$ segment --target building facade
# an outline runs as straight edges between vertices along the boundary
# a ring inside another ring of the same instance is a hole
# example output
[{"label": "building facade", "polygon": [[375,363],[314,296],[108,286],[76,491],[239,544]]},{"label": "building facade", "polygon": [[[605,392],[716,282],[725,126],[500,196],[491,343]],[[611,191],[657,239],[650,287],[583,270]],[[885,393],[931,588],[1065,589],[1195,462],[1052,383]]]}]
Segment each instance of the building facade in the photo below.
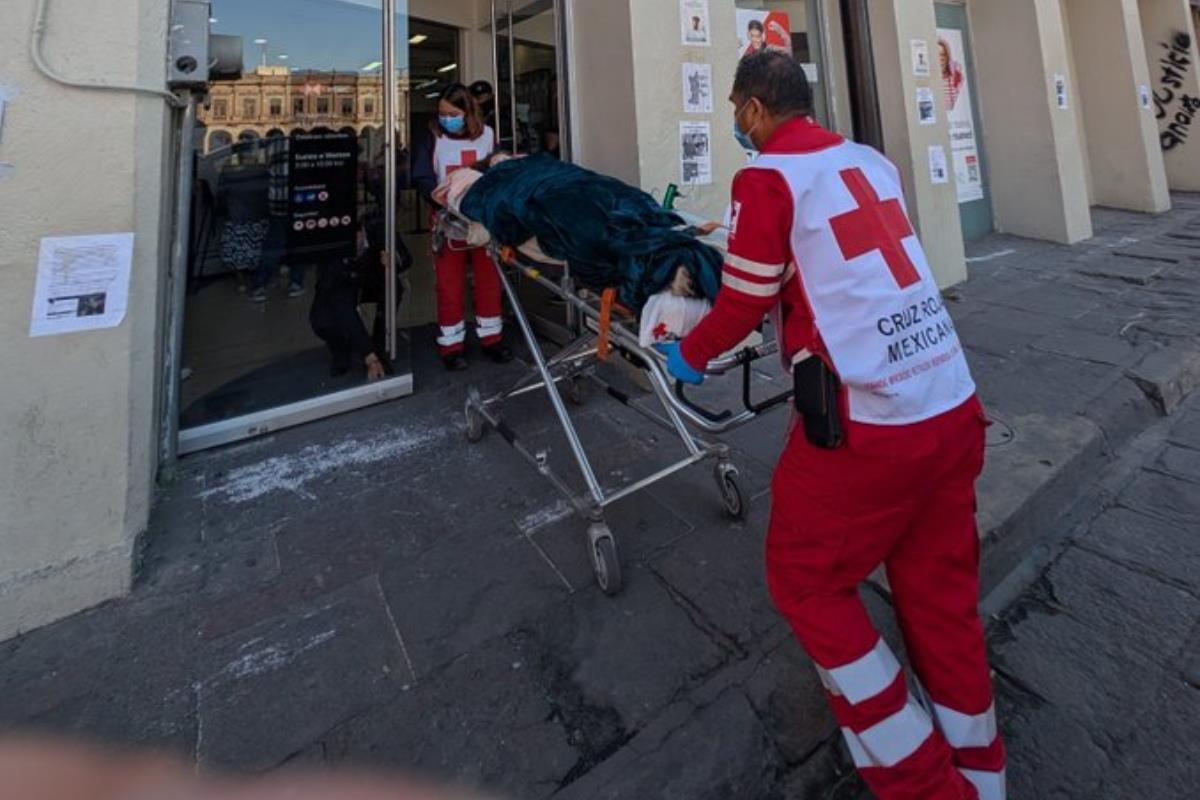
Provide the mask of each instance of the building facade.
[{"label": "building facade", "polygon": [[232,80],[217,80],[212,83],[208,102],[199,110],[199,121],[205,130],[198,145],[205,155],[238,142],[290,135],[293,131],[323,128],[351,131],[357,136],[383,125],[382,76],[357,73],[292,72],[288,67],[257,67],[251,74]]},{"label": "building facade", "polygon": [[[363,388],[319,380],[302,371],[319,348],[306,327],[314,264],[296,206],[342,190],[300,187],[293,161],[305,148],[324,146],[322,180],[345,183],[344,211],[312,217],[320,247],[337,247],[383,209],[380,176],[395,168],[402,195],[397,229],[415,260],[400,310],[386,310],[392,327],[419,326],[432,320],[427,208],[407,184],[402,159],[390,167],[383,156],[382,130],[391,122],[404,154],[431,122],[437,92],[453,79],[492,81],[498,90],[494,124],[505,148],[552,151],[662,196],[672,184],[681,187],[680,209],[721,219],[730,184],[745,159],[726,98],[740,58],[760,45],[790,51],[804,65],[823,124],[880,148],[902,170],[909,207],[940,281],[950,286],[966,277],[965,243],[993,231],[1070,243],[1092,236],[1090,208],[1102,205],[1156,214],[1170,207],[1170,191],[1200,191],[1200,55],[1195,0],[398,0],[398,106],[390,121],[383,106],[381,3],[212,0],[212,31],[238,40],[244,55],[236,74],[213,80],[198,111],[191,194],[178,197],[176,148],[183,113],[167,97],[170,0],[79,0],[54,6],[31,50],[35,3],[17,2],[0,30],[0,640],[129,591],[159,475],[180,450],[220,442],[213,430],[272,428],[241,421],[331,398],[327,413],[362,406]],[[34,336],[40,270],[57,237],[132,234],[123,312],[106,327]]]}]

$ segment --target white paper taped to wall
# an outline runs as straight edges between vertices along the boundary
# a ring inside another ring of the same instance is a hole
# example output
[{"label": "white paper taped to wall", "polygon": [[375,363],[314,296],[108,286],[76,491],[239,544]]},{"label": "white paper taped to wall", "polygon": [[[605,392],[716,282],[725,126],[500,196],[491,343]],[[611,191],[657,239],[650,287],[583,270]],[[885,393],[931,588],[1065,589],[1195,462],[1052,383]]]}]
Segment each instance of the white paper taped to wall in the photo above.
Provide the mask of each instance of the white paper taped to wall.
[{"label": "white paper taped to wall", "polygon": [[126,312],[134,245],[134,233],[105,235],[44,238],[41,243],[29,336],[39,337],[116,327],[123,321]]}]

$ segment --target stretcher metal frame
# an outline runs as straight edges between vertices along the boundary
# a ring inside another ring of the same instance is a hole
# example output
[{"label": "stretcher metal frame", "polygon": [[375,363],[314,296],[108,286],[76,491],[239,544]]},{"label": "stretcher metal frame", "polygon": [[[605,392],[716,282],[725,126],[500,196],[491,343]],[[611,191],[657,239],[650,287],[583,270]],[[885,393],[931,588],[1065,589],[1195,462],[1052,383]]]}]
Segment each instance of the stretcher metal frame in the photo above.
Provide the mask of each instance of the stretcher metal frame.
[{"label": "stretcher metal frame", "polygon": [[[605,509],[660,481],[706,461],[711,461],[724,512],[734,519],[745,519],[750,502],[726,445],[696,434],[721,434],[748,423],[791,400],[791,390],[757,403],[751,397],[753,363],[778,353],[778,345],[773,341],[749,347],[710,363],[705,374],[718,377],[742,370],[742,410],[712,411],[689,399],[682,382],[673,385],[665,366],[665,357],[653,348],[641,347],[636,320],[614,318],[605,321],[599,295],[574,285],[568,264],[536,262],[516,250],[489,243],[487,247],[509,304],[534,363],[531,369],[508,389],[485,399],[475,386],[469,390],[465,408],[467,438],[477,444],[491,427],[562,495],[586,524],[589,559],[598,585],[605,594],[616,595],[623,586],[616,537],[605,521]],[[598,386],[609,396],[680,438],[686,454],[671,464],[614,491],[607,491],[598,479],[566,403],[583,404],[585,380]],[[531,451],[504,419],[501,410],[506,400],[545,389],[588,491],[581,495],[550,467],[546,454]],[[535,283],[566,304],[569,322],[578,333],[577,338],[552,356],[546,356],[519,295],[514,276]],[[663,413],[649,409],[595,372],[599,364],[600,326],[607,326],[611,350],[644,373]],[[467,239],[469,221],[446,210],[438,214],[438,233],[444,246]],[[556,282],[546,275],[556,271],[562,274]]]}]

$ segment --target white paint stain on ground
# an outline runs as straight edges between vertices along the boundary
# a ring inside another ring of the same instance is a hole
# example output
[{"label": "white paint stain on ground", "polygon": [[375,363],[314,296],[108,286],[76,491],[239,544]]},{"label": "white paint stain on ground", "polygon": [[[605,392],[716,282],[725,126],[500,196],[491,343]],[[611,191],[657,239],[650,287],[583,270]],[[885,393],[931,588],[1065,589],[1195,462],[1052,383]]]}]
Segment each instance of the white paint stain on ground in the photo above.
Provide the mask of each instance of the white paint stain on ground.
[{"label": "white paint stain on ground", "polygon": [[[332,629],[315,635],[295,646],[272,645],[244,654],[224,667],[218,676],[236,679],[242,679],[271,672],[285,666],[303,653],[310,651],[333,639],[337,634],[336,630]],[[256,640],[243,647],[247,647],[262,640]]]},{"label": "white paint stain on ground", "polygon": [[984,255],[966,258],[966,263],[980,263],[994,260],[1014,254],[1017,250],[1011,249],[1003,250]]},{"label": "white paint stain on ground", "polygon": [[560,500],[554,504],[529,514],[517,521],[517,526],[522,535],[529,536],[545,528],[571,516],[574,512],[574,507],[565,500]]},{"label": "white paint stain on ground", "polygon": [[446,429],[427,429],[420,431],[398,429],[368,440],[350,439],[332,446],[314,445],[294,453],[274,457],[252,464],[232,469],[215,485],[202,491],[200,496],[205,499],[218,499],[238,504],[251,502],[276,491],[289,492],[308,498],[314,498],[305,487],[329,473],[351,467],[368,465],[403,456],[428,446],[450,434]]}]

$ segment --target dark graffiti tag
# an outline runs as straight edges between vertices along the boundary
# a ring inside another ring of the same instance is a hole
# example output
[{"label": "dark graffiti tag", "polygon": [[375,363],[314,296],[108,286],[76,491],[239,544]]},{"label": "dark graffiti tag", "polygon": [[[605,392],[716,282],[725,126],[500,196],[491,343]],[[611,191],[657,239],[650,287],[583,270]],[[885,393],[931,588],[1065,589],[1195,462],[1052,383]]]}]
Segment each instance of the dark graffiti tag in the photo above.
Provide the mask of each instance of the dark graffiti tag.
[{"label": "dark graffiti tag", "polygon": [[1186,142],[1196,117],[1200,112],[1200,98],[1193,97],[1183,91],[1185,77],[1192,64],[1191,53],[1192,40],[1190,34],[1183,32],[1176,32],[1170,43],[1160,43],[1165,52],[1159,63],[1161,68],[1160,87],[1154,93],[1157,120],[1166,121],[1166,129],[1160,133],[1161,145],[1164,151],[1170,151]]}]

